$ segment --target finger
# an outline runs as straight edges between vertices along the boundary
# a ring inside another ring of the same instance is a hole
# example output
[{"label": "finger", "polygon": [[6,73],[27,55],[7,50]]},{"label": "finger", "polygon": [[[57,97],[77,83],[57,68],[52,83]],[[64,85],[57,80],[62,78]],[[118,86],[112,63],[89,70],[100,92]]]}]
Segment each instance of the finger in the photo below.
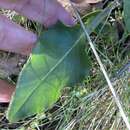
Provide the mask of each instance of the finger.
[{"label": "finger", "polygon": [[76,3],[80,3],[86,0],[69,0],[72,2]]},{"label": "finger", "polygon": [[72,2],[77,3],[81,3],[86,2],[87,3],[94,4],[99,2],[103,0],[71,0]]},{"label": "finger", "polygon": [[[44,24],[45,26],[49,26],[54,24],[59,20],[60,20],[64,23],[68,25],[70,25],[74,24],[74,22],[72,18],[67,11],[65,11],[61,5],[56,1],[58,0],[1,0],[0,3],[0,8],[2,8],[14,10],[27,17],[32,20],[38,21],[40,23]],[[61,11],[60,13],[57,11]]]},{"label": "finger", "polygon": [[11,84],[9,84],[9,83],[5,81],[0,79],[0,103],[6,103],[10,102],[12,95],[13,94],[15,90],[15,86]]},{"label": "finger", "polygon": [[20,53],[25,55],[29,55],[30,54],[32,49],[34,46],[37,39],[37,36],[33,33],[26,30],[20,26],[9,20],[9,19],[2,15],[0,15],[0,50],[8,51],[11,52]]},{"label": "finger", "polygon": [[61,4],[54,0],[46,0],[46,2],[44,4],[45,7],[42,9],[44,9],[43,13],[44,11],[44,20],[43,18],[44,24],[45,26],[49,26],[55,24],[58,20],[62,22],[67,25],[70,25],[71,26],[75,24],[74,21],[74,19],[70,15],[61,5]]},{"label": "finger", "polygon": [[75,25],[75,20],[71,15],[70,17],[70,13],[66,12],[66,11],[63,7],[59,6],[58,7],[57,9],[59,10],[57,10],[58,14],[58,19],[64,23],[66,25],[72,26]]}]

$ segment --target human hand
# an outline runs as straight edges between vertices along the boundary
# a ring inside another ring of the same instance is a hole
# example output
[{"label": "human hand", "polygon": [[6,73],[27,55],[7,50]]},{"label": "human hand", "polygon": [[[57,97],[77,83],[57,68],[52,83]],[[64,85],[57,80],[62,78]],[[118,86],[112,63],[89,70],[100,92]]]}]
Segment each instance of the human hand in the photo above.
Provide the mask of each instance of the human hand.
[{"label": "human hand", "polygon": [[68,25],[73,25],[74,23],[73,19],[72,18],[68,12],[58,3],[57,0],[1,0],[0,3],[0,8],[2,8],[14,10],[22,15],[23,15],[29,18],[29,19],[37,21],[46,26],[49,26],[56,23],[57,20],[59,20],[65,24]]},{"label": "human hand", "polygon": [[[46,27],[50,26],[54,24],[59,20],[65,24],[68,25],[73,25],[74,23],[74,21],[70,15],[57,1],[58,0],[1,0],[0,3],[0,8],[9,9],[14,10],[22,15],[26,16],[27,17],[32,20],[36,21],[42,24]],[[29,55],[36,42],[37,38],[36,34],[27,31],[23,28],[13,22],[8,20],[8,19],[1,15],[0,16],[0,40],[0,50],[11,51],[9,52],[14,52],[26,55]]]}]

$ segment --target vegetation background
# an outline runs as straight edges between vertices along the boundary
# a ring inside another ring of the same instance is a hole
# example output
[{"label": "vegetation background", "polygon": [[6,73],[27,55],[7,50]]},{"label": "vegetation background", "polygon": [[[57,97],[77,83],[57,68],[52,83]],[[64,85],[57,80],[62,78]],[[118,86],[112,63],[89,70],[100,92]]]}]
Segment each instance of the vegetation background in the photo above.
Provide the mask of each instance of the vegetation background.
[{"label": "vegetation background", "polygon": [[[71,88],[69,86],[62,90],[62,95],[55,105],[45,113],[39,115],[13,124],[9,123],[6,117],[6,111],[9,104],[0,104],[0,130],[8,130],[12,129],[17,130],[125,130],[126,127],[123,121],[116,105],[114,101],[111,93],[97,63],[89,46],[87,46],[87,53],[91,62],[91,66],[90,75],[84,79],[83,83]],[[130,21],[129,23],[130,16],[129,12],[130,4],[129,0],[114,0],[105,0],[103,1],[99,1],[95,3],[84,3],[75,5],[80,12],[82,19],[85,23],[93,23],[95,17],[101,18],[100,23],[98,27],[91,34],[91,38],[94,43],[97,50],[105,67],[108,72],[115,89],[119,95],[123,107],[130,120],[130,54]],[[5,79],[11,82],[16,82],[20,72],[28,57],[17,54],[0,51],[0,75],[2,79]],[[1,9],[1,13],[7,16],[19,24],[30,30],[32,30],[38,34],[40,33],[42,27],[38,24],[31,21],[13,11]],[[66,0],[61,0],[62,4],[75,16],[75,15],[70,5]],[[110,9],[108,13],[106,13],[106,9]],[[102,18],[105,14],[106,16],[103,20]]]}]

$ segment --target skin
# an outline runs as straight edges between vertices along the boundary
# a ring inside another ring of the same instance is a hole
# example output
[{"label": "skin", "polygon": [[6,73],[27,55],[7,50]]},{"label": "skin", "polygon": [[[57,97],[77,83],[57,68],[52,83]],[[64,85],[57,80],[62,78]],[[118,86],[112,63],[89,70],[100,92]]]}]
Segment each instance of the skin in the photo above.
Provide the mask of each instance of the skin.
[{"label": "skin", "polygon": [[[0,0],[0,8],[14,10],[24,16],[30,19],[40,23],[44,25],[46,27],[48,27],[55,24],[57,21],[61,21],[63,23],[68,26],[71,26],[75,24],[74,21],[74,20],[70,15],[57,1],[58,0]],[[0,26],[0,50],[1,50],[18,53],[25,55],[29,55],[30,54],[33,47],[34,47],[37,40],[37,36],[31,32],[27,32],[25,29],[14,23],[8,19],[7,20],[4,16],[0,15],[0,22],[2,26]],[[101,0],[71,0],[72,2],[79,3],[84,1],[87,2],[91,3],[95,3]]]},{"label": "skin", "polygon": [[10,100],[12,95],[15,90],[15,86],[3,80],[0,80],[0,102],[3,103],[8,103]]},{"label": "skin", "polygon": [[85,0],[71,0],[72,2],[79,3],[83,2]]},{"label": "skin", "polygon": [[2,50],[18,53],[20,53],[24,55],[29,55],[31,51],[34,46],[37,39],[37,36],[33,33],[26,30],[20,26],[9,20],[9,19],[2,15],[0,15],[0,49]]},{"label": "skin", "polygon": [[[65,25],[70,26],[74,25],[74,21],[73,19],[67,11],[55,0],[0,0],[0,8],[14,10],[24,16],[30,19],[40,23],[47,27],[54,25],[57,21],[60,21],[64,23]],[[0,40],[0,50],[1,50],[18,53],[26,55],[28,55],[30,54],[33,47],[34,47],[37,40],[37,37],[35,33],[29,32],[23,28],[13,22],[1,15],[0,16]]]},{"label": "skin", "polygon": [[0,3],[0,8],[2,8],[14,10],[22,15],[26,16],[27,17],[32,20],[34,20],[42,24],[44,24],[44,26],[50,26],[54,24],[59,20],[65,24],[68,25],[73,25],[74,23],[73,19],[72,18],[68,12],[56,1],[58,0],[14,0],[16,1],[8,0],[1,0]]}]

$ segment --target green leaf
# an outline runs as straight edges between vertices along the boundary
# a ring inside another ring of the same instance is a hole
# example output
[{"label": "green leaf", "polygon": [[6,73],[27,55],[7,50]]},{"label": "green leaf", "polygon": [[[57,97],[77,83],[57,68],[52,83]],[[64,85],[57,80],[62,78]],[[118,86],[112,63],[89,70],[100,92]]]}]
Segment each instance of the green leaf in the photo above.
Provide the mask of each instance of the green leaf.
[{"label": "green leaf", "polygon": [[130,0],[125,0],[123,1],[124,3],[124,19],[126,27],[126,28],[130,34],[130,11],[129,13],[130,5]]},{"label": "green leaf", "polygon": [[69,85],[69,86],[81,82],[88,73],[88,71],[89,61],[85,52],[85,39],[83,38],[82,31],[81,31],[79,26],[77,26],[73,28],[66,27],[61,24],[59,24],[54,27],[43,33],[40,38],[38,42],[36,47],[33,52],[32,55],[25,66],[24,67],[20,75],[17,86],[16,92],[12,101],[8,115],[10,121],[16,121],[20,119],[22,119],[30,115],[41,112],[46,110],[52,106],[54,102],[56,102],[60,95],[60,92],[63,87]]},{"label": "green leaf", "polygon": [[[60,96],[61,89],[65,86],[69,85],[70,86],[75,84],[81,82],[88,73],[89,69],[89,61],[87,56],[85,52],[85,47],[86,41],[83,33],[79,25],[72,28],[66,27],[61,24],[57,24],[57,25],[44,32],[39,39],[37,45],[27,63],[24,67],[19,77],[17,85],[16,91],[10,104],[9,109],[7,114],[9,121],[14,122],[23,119],[31,115],[45,111],[53,105],[57,100]],[[98,15],[88,27],[89,35],[100,23],[100,22],[109,14],[103,11],[102,13]]]}]

